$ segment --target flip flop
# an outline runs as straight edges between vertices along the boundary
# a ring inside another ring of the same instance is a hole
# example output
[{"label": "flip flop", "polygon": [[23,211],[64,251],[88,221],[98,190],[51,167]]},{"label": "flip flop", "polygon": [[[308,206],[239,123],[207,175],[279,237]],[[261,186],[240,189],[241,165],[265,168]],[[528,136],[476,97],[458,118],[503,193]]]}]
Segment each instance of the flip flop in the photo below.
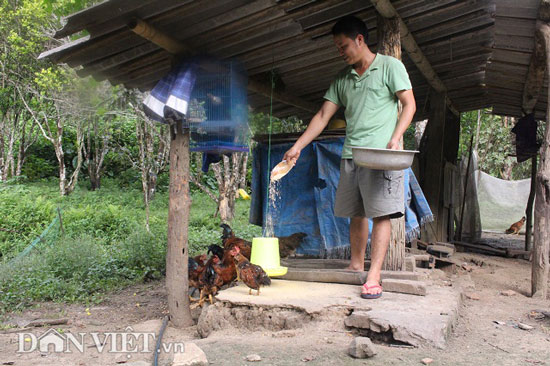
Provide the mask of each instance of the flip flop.
[{"label": "flip flop", "polygon": [[369,286],[365,283],[362,287],[364,290],[368,291],[369,289],[380,288],[381,292],[376,294],[369,294],[362,292],[361,294],[361,298],[366,299],[376,299],[381,297],[382,295],[382,286],[378,285],[375,285]]}]

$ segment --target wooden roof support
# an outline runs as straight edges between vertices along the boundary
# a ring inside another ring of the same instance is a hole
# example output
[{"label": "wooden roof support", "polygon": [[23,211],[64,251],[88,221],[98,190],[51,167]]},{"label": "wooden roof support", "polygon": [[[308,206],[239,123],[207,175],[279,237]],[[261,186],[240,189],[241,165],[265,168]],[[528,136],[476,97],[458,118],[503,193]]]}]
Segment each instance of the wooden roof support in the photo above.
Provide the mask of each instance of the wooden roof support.
[{"label": "wooden roof support", "polygon": [[523,91],[522,104],[523,113],[528,114],[533,112],[543,85],[546,68],[547,46],[544,40],[544,33],[549,31],[550,27],[550,0],[541,0],[539,10],[538,18],[536,24],[534,49],[532,54],[528,72]]},{"label": "wooden roof support", "polygon": [[[536,176],[534,222],[534,237],[532,255],[532,268],[531,291],[532,296],[546,299],[548,292],[548,283],[550,268],[549,252],[550,248],[550,89],[549,89],[546,118],[546,128],[540,155],[540,166]],[[529,71],[537,74],[544,70],[540,76],[541,87],[545,74],[550,76],[550,0],[540,0],[539,12],[535,37],[535,46],[531,65]],[[535,106],[540,88],[531,99],[526,100]],[[536,84],[532,82],[525,88]],[[527,84],[532,76],[528,75]]]},{"label": "wooden roof support", "polygon": [[[194,52],[179,41],[169,36],[141,19],[135,19],[127,25],[133,32],[157,45],[172,54],[177,55],[187,55],[192,56]],[[273,99],[282,103],[296,107],[315,114],[319,108],[317,104],[309,102],[291,94],[286,92],[285,93],[274,91],[270,85],[264,82],[249,78],[248,83],[248,89],[253,92],[269,97],[273,97]]]},{"label": "wooden roof support", "polygon": [[[389,0],[371,0],[371,2],[375,7],[379,14],[386,18],[398,18],[402,44],[411,59],[430,85],[438,92],[446,93],[447,89],[429,62],[416,42],[412,34]],[[447,107],[458,117],[459,113],[447,95],[446,100]]]}]

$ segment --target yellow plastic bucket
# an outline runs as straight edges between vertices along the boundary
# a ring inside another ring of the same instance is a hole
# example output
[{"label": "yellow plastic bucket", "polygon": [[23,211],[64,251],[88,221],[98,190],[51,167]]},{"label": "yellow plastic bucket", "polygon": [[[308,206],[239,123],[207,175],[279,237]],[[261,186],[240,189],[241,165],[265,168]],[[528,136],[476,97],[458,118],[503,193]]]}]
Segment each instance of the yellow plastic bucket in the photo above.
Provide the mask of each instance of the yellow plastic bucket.
[{"label": "yellow plastic bucket", "polygon": [[261,266],[270,277],[282,276],[286,274],[288,269],[287,267],[280,266],[279,242],[277,237],[258,237],[254,239],[253,237],[251,255],[251,263]]}]

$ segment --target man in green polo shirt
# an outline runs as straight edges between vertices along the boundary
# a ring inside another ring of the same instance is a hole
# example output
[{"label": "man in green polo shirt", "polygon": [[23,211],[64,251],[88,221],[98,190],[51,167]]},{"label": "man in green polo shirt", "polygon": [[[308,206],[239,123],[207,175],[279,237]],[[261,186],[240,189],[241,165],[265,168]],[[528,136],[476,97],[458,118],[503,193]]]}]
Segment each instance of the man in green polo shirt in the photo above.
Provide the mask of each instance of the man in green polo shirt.
[{"label": "man in green polo shirt", "polygon": [[[366,282],[362,288],[361,297],[371,299],[381,297],[380,275],[382,266],[390,240],[391,228],[390,218],[396,218],[404,215],[403,171],[381,171],[355,166],[352,159],[351,146],[379,148],[399,149],[399,141],[411,122],[416,109],[414,97],[408,75],[403,64],[395,58],[371,52],[367,45],[368,29],[364,21],[352,16],[346,16],[338,21],[332,29],[334,42],[340,54],[348,66],[338,73],[324,97],[325,101],[321,108],[312,119],[308,127],[292,148],[285,153],[284,159],[295,163],[300,155],[300,151],[322,132],[339,107],[344,107],[347,126],[340,170],[340,180],[336,194],[335,215],[341,217],[350,217],[351,262],[348,270],[364,271],[364,260],[369,231],[368,218],[372,218],[373,224],[371,239],[371,264]],[[403,105],[401,113],[398,117],[398,101]]]}]

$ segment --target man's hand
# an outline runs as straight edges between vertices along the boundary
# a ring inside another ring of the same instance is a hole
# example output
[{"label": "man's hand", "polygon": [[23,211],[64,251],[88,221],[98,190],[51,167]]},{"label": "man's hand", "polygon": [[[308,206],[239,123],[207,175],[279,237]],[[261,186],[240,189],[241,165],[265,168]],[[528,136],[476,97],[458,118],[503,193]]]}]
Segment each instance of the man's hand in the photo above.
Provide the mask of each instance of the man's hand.
[{"label": "man's hand", "polygon": [[295,165],[298,158],[299,158],[301,150],[294,146],[292,148],[287,151],[284,155],[283,159],[287,161],[292,163],[292,165]]},{"label": "man's hand", "polygon": [[399,140],[391,139],[387,145],[387,149],[398,150],[400,150],[400,145]]}]

